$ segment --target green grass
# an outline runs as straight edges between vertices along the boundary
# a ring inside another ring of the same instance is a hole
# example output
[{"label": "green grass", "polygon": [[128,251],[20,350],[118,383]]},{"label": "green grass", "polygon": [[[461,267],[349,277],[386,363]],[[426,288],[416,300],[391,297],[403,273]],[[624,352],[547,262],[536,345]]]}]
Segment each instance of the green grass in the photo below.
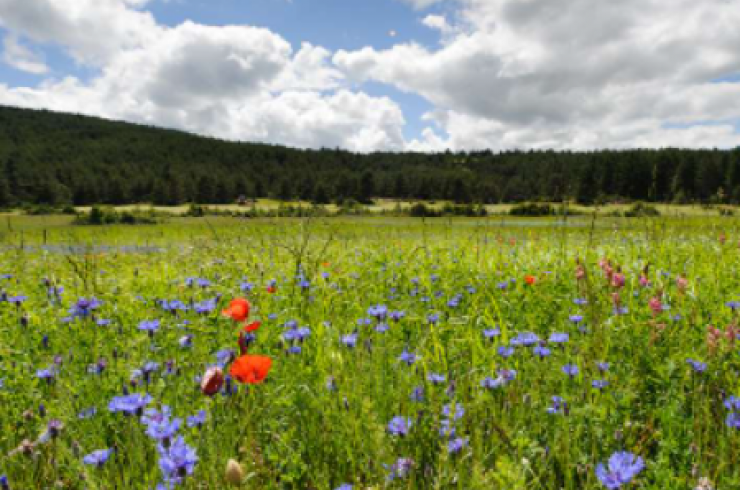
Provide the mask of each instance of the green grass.
[{"label": "green grass", "polygon": [[[125,390],[152,395],[151,407],[170,406],[173,416],[185,418],[205,409],[208,421],[202,429],[182,427],[179,432],[199,456],[193,471],[178,488],[225,488],[224,471],[228,459],[238,460],[246,470],[242,489],[333,489],[346,482],[357,488],[514,489],[591,489],[600,488],[594,466],[623,449],[645,458],[646,466],[629,488],[655,489],[694,488],[701,476],[723,489],[740,487],[737,459],[740,431],[726,426],[726,398],[740,395],[738,345],[724,338],[714,350],[707,344],[707,325],[724,328],[738,320],[726,302],[740,300],[740,227],[734,218],[682,217],[642,219],[573,218],[563,227],[555,219],[396,219],[387,217],[311,219],[174,218],[156,226],[71,226],[69,217],[10,216],[0,234],[0,272],[11,275],[0,283],[6,297],[26,296],[20,305],[0,301],[0,475],[7,474],[11,488],[154,488],[162,479],[156,445],[137,418],[107,411],[109,402]],[[253,305],[251,318],[263,321],[250,352],[274,358],[267,382],[209,398],[200,393],[195,378],[216,362],[216,351],[236,348],[239,327],[217,313],[237,296],[247,296]],[[448,453],[448,439],[440,436],[445,405],[464,407],[464,415],[452,425],[467,445],[457,454]],[[534,332],[552,352],[540,359],[530,346],[517,346],[509,359],[497,353],[524,332]],[[14,452],[24,440],[37,441],[52,418],[65,423],[59,437],[35,445],[31,455]],[[406,315],[381,334],[367,310],[376,304]],[[79,297],[102,301],[91,316],[65,321]],[[598,262],[606,257],[627,276],[624,288],[611,286]],[[484,389],[480,382],[504,369],[516,370],[516,378],[497,389]],[[311,330],[303,343],[284,342],[285,324],[292,321]],[[117,450],[100,468],[83,464],[83,456],[104,447]],[[387,467],[403,457],[414,461],[406,477],[388,481]],[[390,435],[386,426],[397,415],[413,422],[406,437]],[[147,382],[131,373],[151,360],[161,366]],[[164,311],[159,300],[180,300],[190,309],[174,313]],[[162,326],[152,338],[138,328],[140,322],[158,319]],[[553,395],[567,400],[567,413],[548,414]],[[53,384],[37,378],[37,370],[57,366]],[[670,309],[654,315],[647,303],[658,296]],[[214,311],[200,315],[191,307],[216,299]],[[398,359],[405,349],[420,357],[411,367]],[[570,334],[565,344],[546,343],[555,331]],[[705,373],[694,373],[688,358],[708,363]],[[572,379],[561,371],[565,364],[577,364],[580,373]],[[188,277],[209,279],[208,287],[187,286]],[[588,279],[576,280],[576,260],[584,264]],[[639,275],[647,266],[651,287],[640,287]],[[99,375],[87,370],[103,358],[107,368]],[[614,315],[614,293],[618,293],[625,314]],[[342,337],[357,332],[356,347],[344,345]],[[77,413],[94,406],[98,414],[81,420]],[[446,376],[444,383],[434,384],[427,379],[432,372]],[[410,399],[416,387],[424,388],[424,402]],[[64,288],[61,301],[48,291],[50,286]],[[610,382],[602,391],[591,386],[597,378]],[[191,334],[192,348],[181,348],[179,340]],[[482,332],[495,327],[501,333],[489,340]],[[676,286],[680,274],[689,281],[685,291]],[[610,362],[609,372],[599,372],[598,361]],[[286,353],[290,346],[301,346],[300,354]],[[276,293],[266,291],[271,280],[276,281]],[[526,275],[535,276],[536,284],[526,285]]]}]

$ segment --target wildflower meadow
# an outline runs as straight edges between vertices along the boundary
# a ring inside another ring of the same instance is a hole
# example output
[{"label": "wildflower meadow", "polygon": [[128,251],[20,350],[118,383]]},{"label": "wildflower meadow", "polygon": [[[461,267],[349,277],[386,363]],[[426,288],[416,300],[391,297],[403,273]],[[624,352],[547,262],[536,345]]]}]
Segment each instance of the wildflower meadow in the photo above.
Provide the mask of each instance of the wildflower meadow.
[{"label": "wildflower meadow", "polygon": [[392,489],[740,489],[740,343],[740,226],[731,218],[555,219],[428,219],[240,220],[223,218],[210,221],[182,219],[151,226],[73,227],[14,229],[2,234],[0,262],[0,489]]}]

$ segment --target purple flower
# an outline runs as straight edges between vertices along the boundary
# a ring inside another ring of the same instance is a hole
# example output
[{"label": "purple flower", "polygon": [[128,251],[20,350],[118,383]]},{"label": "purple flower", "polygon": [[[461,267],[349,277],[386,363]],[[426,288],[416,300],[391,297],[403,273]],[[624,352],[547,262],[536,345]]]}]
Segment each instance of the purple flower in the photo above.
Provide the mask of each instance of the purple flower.
[{"label": "purple flower", "polygon": [[568,342],[570,336],[566,333],[560,333],[556,332],[551,334],[548,340],[551,343],[563,343]]},{"label": "purple flower", "polygon": [[110,412],[122,412],[127,415],[139,415],[143,413],[143,408],[152,401],[152,397],[147,394],[132,394],[123,396],[115,397],[110,402],[108,407]]},{"label": "purple flower", "polygon": [[701,373],[705,372],[707,368],[707,364],[702,362],[696,361],[692,359],[687,359],[687,363],[691,365],[695,373]]},{"label": "purple flower", "polygon": [[510,344],[513,346],[517,346],[521,345],[526,346],[534,345],[540,341],[539,337],[535,334],[531,332],[524,332],[518,334],[515,338],[511,340]]},{"label": "purple flower", "polygon": [[182,436],[178,436],[173,442],[170,447],[167,448],[160,444],[157,448],[160,456],[159,461],[159,466],[164,478],[165,482],[177,484],[181,483],[185,476],[192,474],[195,466],[198,460],[195,450],[186,444]]},{"label": "purple flower", "polygon": [[56,368],[53,366],[48,368],[37,370],[36,375],[37,378],[42,379],[49,381],[49,382],[55,378],[56,374]]},{"label": "purple flower", "polygon": [[156,319],[155,320],[141,321],[138,327],[139,330],[148,332],[150,336],[154,333],[158,331],[160,327],[160,321]]},{"label": "purple flower", "polygon": [[212,312],[216,309],[217,301],[215,298],[213,298],[194,304],[194,310],[199,314],[208,314]]},{"label": "purple flower", "polygon": [[633,478],[643,470],[644,466],[643,459],[628,452],[617,452],[612,455],[608,462],[608,471],[602,463],[598,464],[596,468],[596,474],[602,484],[611,490],[620,488],[623,485],[629,484]]},{"label": "purple flower", "polygon": [[583,315],[575,314],[577,315],[571,315],[569,316],[569,320],[573,323],[577,324],[583,321],[584,318]]},{"label": "purple flower", "polygon": [[410,366],[414,364],[418,359],[418,357],[413,353],[409,352],[405,349],[399,357],[399,360],[405,363]]},{"label": "purple flower", "polygon": [[730,413],[729,413],[726,419],[726,425],[731,428],[738,429],[740,429],[740,413],[736,412],[732,412]]},{"label": "purple flower", "polygon": [[379,322],[385,320],[388,315],[388,308],[384,305],[375,305],[377,306],[372,306],[368,309],[367,314],[375,318]]},{"label": "purple flower", "polygon": [[485,339],[490,340],[500,335],[500,329],[496,327],[495,328],[489,329],[484,329],[483,331],[483,335]]},{"label": "purple flower", "polygon": [[456,454],[460,452],[463,448],[467,446],[469,440],[458,437],[448,442],[448,454]]},{"label": "purple flower", "polygon": [[554,396],[550,399],[552,400],[552,404],[547,410],[548,413],[552,414],[565,413],[567,409],[567,403],[562,397],[558,396]]},{"label": "purple flower", "polygon": [[433,383],[434,384],[440,384],[445,382],[446,380],[446,376],[441,374],[434,373],[430,373],[427,377],[427,380]]},{"label": "purple flower", "polygon": [[593,380],[592,383],[592,387],[596,389],[603,390],[607,385],[608,387],[609,382],[605,380]]},{"label": "purple flower", "polygon": [[413,391],[410,397],[411,400],[415,402],[423,402],[424,400],[424,387],[422,386],[417,386]]},{"label": "purple flower", "polygon": [[514,347],[500,346],[497,350],[498,355],[499,355],[505,358],[511,357],[514,353]]},{"label": "purple flower", "polygon": [[610,367],[610,363],[606,362],[597,362],[597,366],[600,372],[601,371],[602,373],[608,371]]},{"label": "purple flower", "polygon": [[461,419],[464,415],[465,411],[464,407],[460,404],[446,404],[443,408],[442,412],[443,416],[447,417],[451,417],[455,420]]},{"label": "purple flower", "polygon": [[724,401],[724,406],[729,410],[739,410],[740,412],[740,398],[736,397],[737,396],[732,395]]},{"label": "purple flower", "polygon": [[392,435],[399,436],[406,436],[412,424],[412,419],[399,416],[395,416],[389,423],[387,428],[388,432]]},{"label": "purple flower", "polygon": [[577,365],[573,364],[568,364],[562,367],[562,371],[567,375],[572,378],[578,375],[579,373],[579,369]]},{"label": "purple flower", "polygon": [[351,490],[353,489],[353,485],[345,483],[343,483],[338,487],[334,490]]},{"label": "purple flower", "polygon": [[358,339],[358,333],[354,332],[355,333],[348,334],[341,337],[341,341],[344,345],[348,347],[353,348],[355,347]]},{"label": "purple flower", "polygon": [[165,416],[161,420],[157,421],[152,420],[151,422],[147,424],[146,434],[153,439],[160,441],[168,441],[172,439],[179,430],[182,424],[182,419],[176,418],[170,421],[169,416]]},{"label": "purple flower", "polygon": [[399,458],[392,466],[384,465],[389,472],[387,479],[390,481],[397,479],[401,479],[406,477],[413,467],[415,463],[411,458]]},{"label": "purple flower", "polygon": [[392,311],[389,313],[389,317],[394,321],[399,321],[406,316],[405,311]]},{"label": "purple flower", "polygon": [[549,348],[542,346],[538,345],[533,350],[534,354],[542,358],[549,356],[551,354],[551,350]]},{"label": "purple flower", "polygon": [[98,410],[94,407],[90,407],[90,408],[85,409],[78,413],[78,419],[85,419],[90,418],[96,414]]},{"label": "purple flower", "polygon": [[101,449],[93,452],[87,455],[83,459],[84,464],[93,465],[100,467],[108,460],[113,451],[112,449]]},{"label": "purple flower", "polygon": [[481,382],[481,387],[488,389],[495,389],[503,386],[506,384],[506,380],[500,376],[495,379],[488,377],[484,378]]},{"label": "purple flower", "polygon": [[440,318],[440,314],[438,313],[432,313],[427,316],[427,321],[431,324],[435,324],[439,322]]}]

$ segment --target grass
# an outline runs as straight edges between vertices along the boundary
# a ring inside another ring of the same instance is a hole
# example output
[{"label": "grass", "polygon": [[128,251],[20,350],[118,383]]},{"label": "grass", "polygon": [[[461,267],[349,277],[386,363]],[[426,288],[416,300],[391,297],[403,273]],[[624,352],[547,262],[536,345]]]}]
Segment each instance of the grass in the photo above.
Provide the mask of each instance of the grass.
[{"label": "grass", "polygon": [[[740,471],[736,464],[740,432],[725,422],[731,412],[722,403],[740,392],[737,374],[740,362],[733,335],[707,342],[707,325],[731,330],[738,316],[727,304],[740,299],[740,227],[735,220],[696,216],[649,219],[574,219],[575,226],[560,227],[555,220],[341,218],[322,220],[277,219],[175,218],[156,226],[74,227],[66,217],[11,216],[0,238],[0,273],[4,273],[0,311],[0,475],[6,474],[11,488],[153,488],[163,481],[162,456],[139,418],[108,411],[109,402],[126,391],[152,395],[151,409],[166,405],[183,423],[178,432],[199,458],[177,488],[224,488],[226,461],[239,460],[244,470],[241,489],[334,489],[347,482],[356,488],[519,489],[602,489],[594,467],[622,449],[641,456],[646,465],[630,486],[643,489],[694,488],[703,476],[719,488],[740,488]],[[197,378],[218,361],[217,352],[237,348],[238,325],[218,313],[232,298],[246,296],[252,304],[251,318],[263,322],[249,351],[274,359],[265,383],[244,386],[233,381],[213,398],[201,394]],[[69,320],[80,297],[99,299],[99,307]],[[392,435],[387,427],[394,417],[407,417],[410,427],[406,436]],[[114,448],[109,460],[98,466],[82,462],[94,450]],[[204,410],[207,416],[203,428],[187,427],[186,418]],[[56,437],[42,438],[51,419],[65,424]],[[608,280],[609,267],[626,275],[622,288]],[[138,328],[143,322],[157,320],[161,327],[151,336]],[[399,321],[384,317],[377,304],[404,315]],[[186,310],[166,311],[162,301],[179,300]],[[399,458],[409,458],[404,470],[389,479]],[[303,341],[289,340],[304,325],[310,331]],[[147,377],[138,372],[151,361],[159,366]],[[687,359],[706,363],[706,371],[697,372]],[[55,374],[51,382],[37,376],[47,367]],[[564,365],[579,366],[575,377],[564,374]],[[568,333],[565,343],[551,341],[553,333]],[[553,396],[567,402],[552,414]],[[584,265],[585,279],[576,279],[577,261]],[[548,356],[534,354],[536,345],[550,349]],[[498,380],[496,389],[481,386],[485,379]],[[399,359],[404,352],[416,355],[413,363]],[[592,386],[598,379],[609,383],[601,389]],[[645,269],[650,286],[639,284]],[[95,416],[78,417],[94,406]],[[202,287],[188,278],[206,278]],[[667,308],[653,311],[656,299]],[[499,353],[513,346],[510,358]],[[189,335],[192,347],[180,345]]]}]

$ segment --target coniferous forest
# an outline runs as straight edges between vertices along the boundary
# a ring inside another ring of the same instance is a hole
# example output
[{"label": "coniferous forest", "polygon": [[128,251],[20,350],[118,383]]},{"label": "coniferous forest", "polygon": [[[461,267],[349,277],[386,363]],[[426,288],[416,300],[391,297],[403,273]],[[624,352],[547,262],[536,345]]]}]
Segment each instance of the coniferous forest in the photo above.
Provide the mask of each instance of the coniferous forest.
[{"label": "coniferous forest", "polygon": [[605,201],[698,202],[740,203],[740,148],[732,150],[641,149],[582,152],[531,151],[357,154],[338,149],[303,150],[265,144],[230,142],[175,131],[75,115],[4,107],[0,107],[0,207],[28,204],[123,204],[149,202],[164,206],[190,202],[208,204],[231,203],[241,197],[252,198],[299,199],[322,203],[351,201],[368,202],[374,198],[452,200],[461,203],[484,203],[573,200],[585,204]]}]

